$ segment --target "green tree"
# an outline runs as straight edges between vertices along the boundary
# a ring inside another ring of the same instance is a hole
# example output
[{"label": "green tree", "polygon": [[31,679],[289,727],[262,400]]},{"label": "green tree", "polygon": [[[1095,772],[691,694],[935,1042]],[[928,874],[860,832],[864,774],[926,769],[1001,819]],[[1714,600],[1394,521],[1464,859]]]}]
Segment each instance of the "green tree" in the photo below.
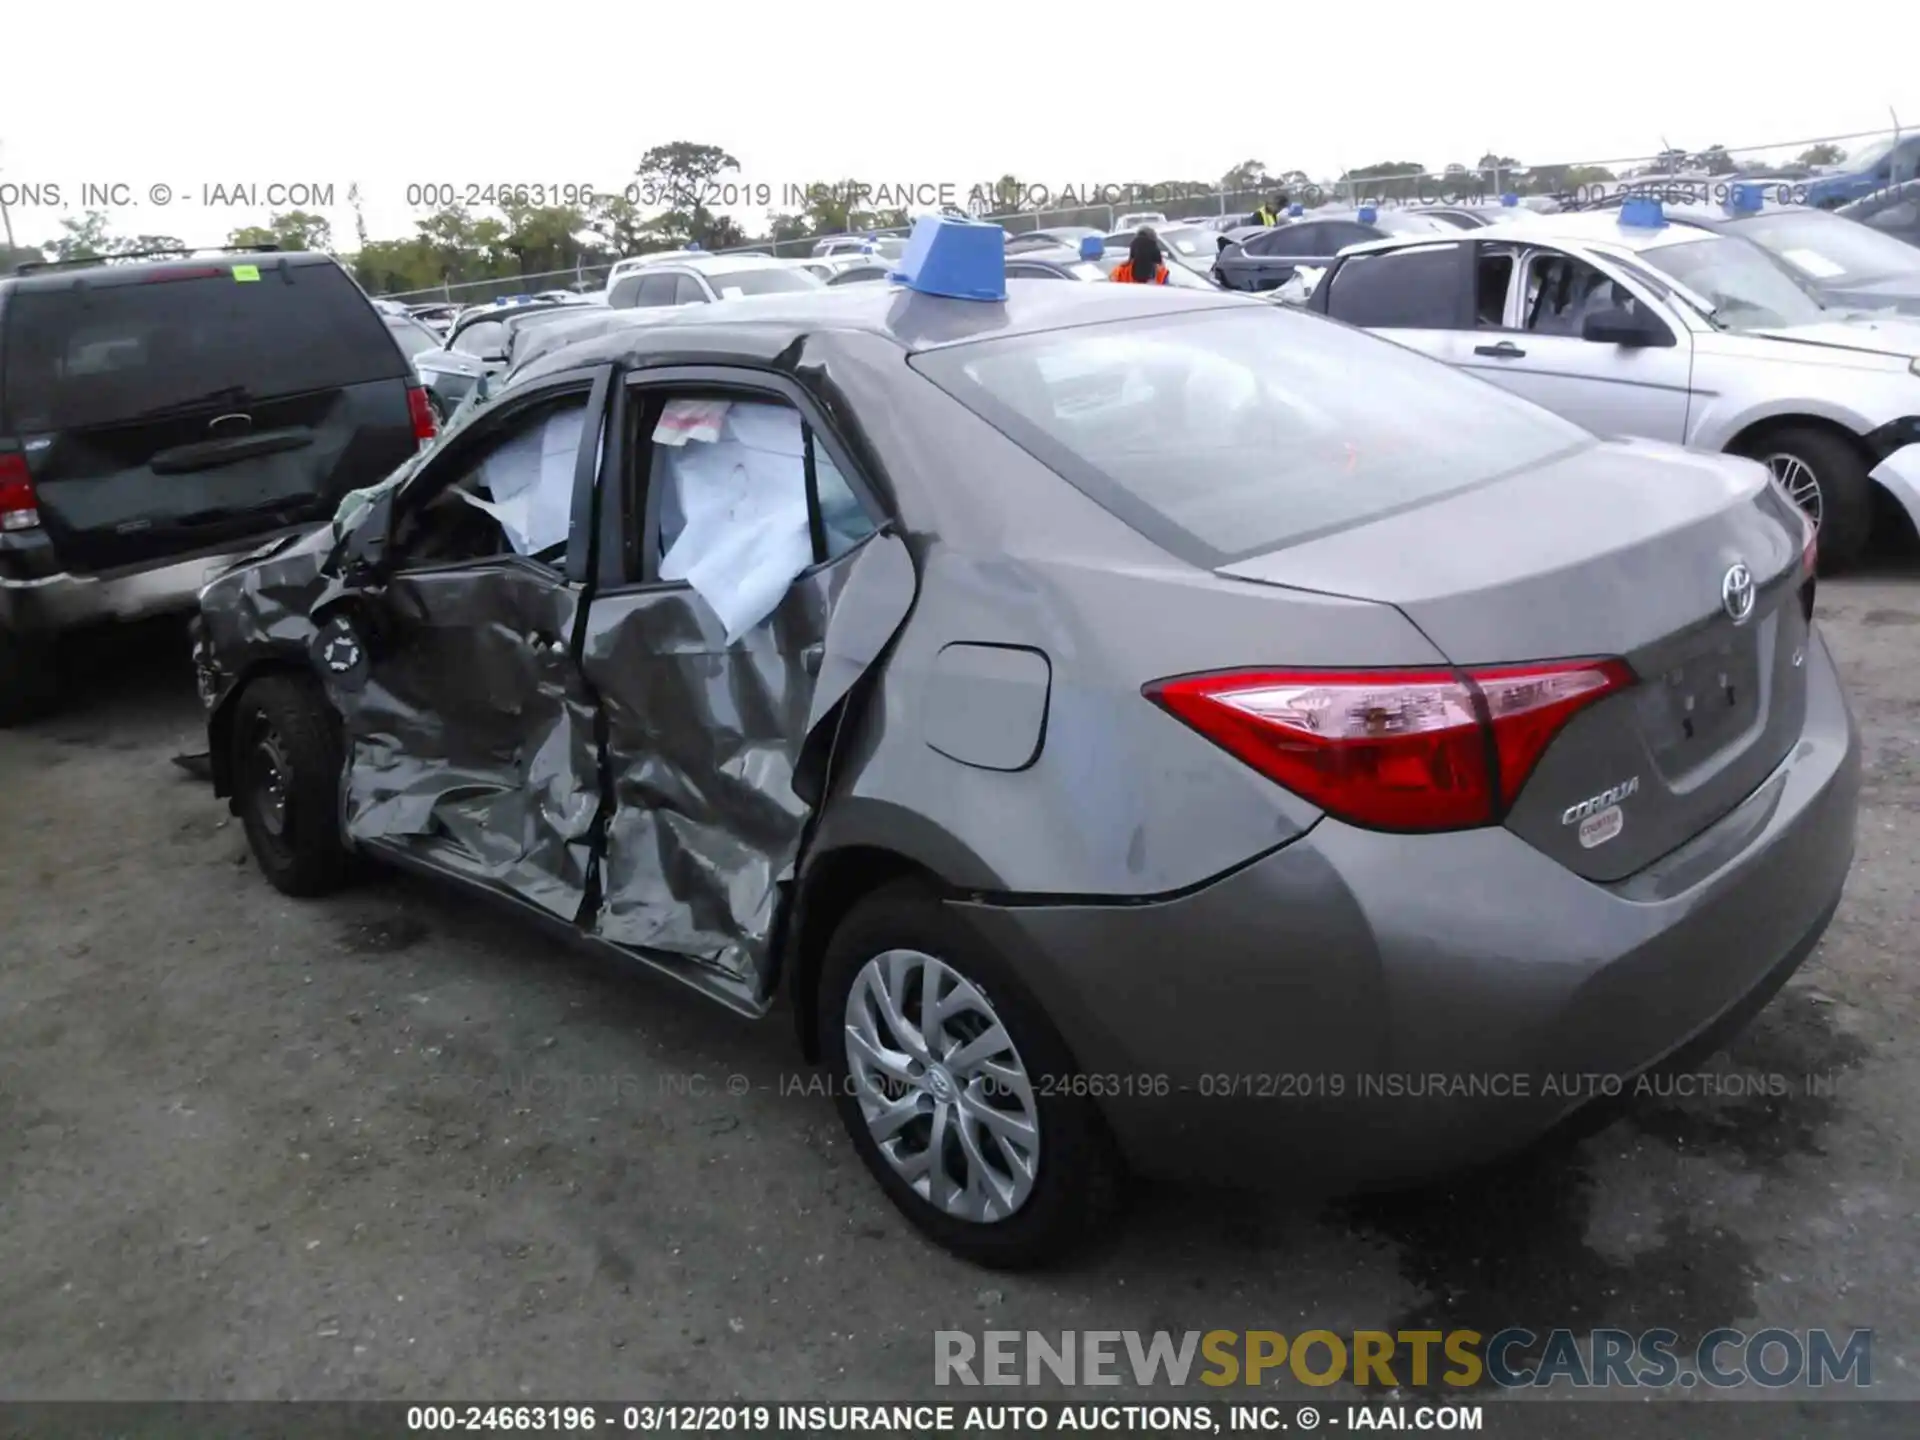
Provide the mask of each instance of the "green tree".
[{"label": "green tree", "polygon": [[719,147],[682,140],[650,149],[643,155],[635,172],[644,197],[655,199],[666,210],[657,233],[679,238],[682,243],[698,243],[709,249],[721,249],[744,242],[744,234],[733,220],[713,213],[705,202],[713,197],[714,183],[720,175],[740,169],[738,160]]},{"label": "green tree", "polygon": [[67,216],[60,221],[63,232],[46,247],[59,260],[106,259],[159,251],[186,252],[189,248],[178,237],[145,233],[132,236],[114,236],[109,233],[105,213],[90,210],[77,220]]},{"label": "green tree", "polygon": [[1694,168],[1704,170],[1707,174],[1716,176],[1732,173],[1736,168],[1736,162],[1723,145],[1716,144],[1691,157],[1689,163]]},{"label": "green tree", "polygon": [[806,215],[781,212],[770,212],[768,218],[768,236],[775,245],[800,241],[814,234],[812,224]]},{"label": "green tree", "polygon": [[624,194],[599,194],[588,211],[587,225],[607,252],[617,257],[631,256],[640,253],[645,242],[643,228],[645,220],[637,205]]},{"label": "green tree", "polygon": [[52,240],[48,247],[57,260],[71,260],[104,257],[115,243],[108,233],[106,213],[98,211],[87,211],[78,220],[65,216],[59,221],[63,233]]},{"label": "green tree", "polygon": [[1222,191],[1233,193],[1257,190],[1267,188],[1273,179],[1262,162],[1250,159],[1240,163],[1220,177],[1217,188]]},{"label": "green tree", "polygon": [[1806,166],[1827,166],[1841,164],[1846,159],[1846,151],[1840,146],[1827,142],[1822,142],[1811,147],[1801,153],[1797,158],[1797,163]]},{"label": "green tree", "polygon": [[1379,162],[1345,172],[1340,180],[1350,182],[1356,194],[1363,197],[1394,198],[1416,198],[1425,177],[1425,167],[1418,162]]},{"label": "green tree", "polygon": [[46,252],[38,247],[10,246],[0,242],[0,275],[10,274],[20,264],[44,262],[48,258]]},{"label": "green tree", "polygon": [[502,207],[506,222],[506,234],[502,242],[503,251],[512,256],[521,274],[526,275],[577,267],[587,259],[587,246],[580,237],[589,230],[589,218],[582,210],[565,206],[535,206],[510,203]]},{"label": "green tree", "polygon": [[272,245],[284,251],[331,251],[333,247],[330,223],[325,217],[298,210],[272,214],[267,225],[242,227],[230,232],[226,243],[231,246]]}]

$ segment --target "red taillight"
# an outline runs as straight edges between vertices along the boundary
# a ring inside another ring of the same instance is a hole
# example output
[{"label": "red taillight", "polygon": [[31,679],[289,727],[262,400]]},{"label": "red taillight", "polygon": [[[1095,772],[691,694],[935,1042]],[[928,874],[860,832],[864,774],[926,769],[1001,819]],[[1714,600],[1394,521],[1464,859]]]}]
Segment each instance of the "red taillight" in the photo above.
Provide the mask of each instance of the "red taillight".
[{"label": "red taillight", "polygon": [[416,440],[423,445],[433,441],[437,434],[437,424],[426,389],[416,386],[408,389],[408,403]]},{"label": "red taillight", "polygon": [[1471,671],[1288,672],[1253,671],[1182,678],[1147,687],[1149,698],[1254,768],[1333,815],[1372,828],[1402,831],[1448,830],[1490,824],[1511,801],[1552,739],[1576,711],[1633,681],[1625,663],[1608,660],[1546,663]]},{"label": "red taillight", "polygon": [[39,525],[35,492],[24,454],[0,452],[0,532],[11,532],[33,528]]}]

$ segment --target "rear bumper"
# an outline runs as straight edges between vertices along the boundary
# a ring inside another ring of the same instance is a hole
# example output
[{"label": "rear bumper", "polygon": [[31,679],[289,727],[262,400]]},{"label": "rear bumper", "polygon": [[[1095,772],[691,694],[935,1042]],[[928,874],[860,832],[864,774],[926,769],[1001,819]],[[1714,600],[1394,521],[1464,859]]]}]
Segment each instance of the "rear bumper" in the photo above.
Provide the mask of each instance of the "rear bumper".
[{"label": "rear bumper", "polygon": [[194,610],[202,587],[235,562],[285,534],[306,532],[309,526],[250,536],[243,544],[229,545],[152,567],[85,575],[58,573],[30,578],[0,577],[0,626],[20,632],[54,633],[106,621]]},{"label": "rear bumper", "polygon": [[1415,1181],[1498,1157],[1711,1032],[1782,981],[1812,951],[1830,918],[1851,863],[1859,784],[1858,738],[1829,655],[1816,634],[1810,646],[1808,727],[1790,756],[1744,804],[1681,849],[1618,885],[1582,880],[1503,828],[1439,836],[1388,836],[1324,820],[1304,837],[1195,893],[1150,905],[956,905],[1014,963],[1060,1027],[1128,1155],[1141,1170],[1222,1178],[1284,1178],[1297,1188],[1332,1192]]}]

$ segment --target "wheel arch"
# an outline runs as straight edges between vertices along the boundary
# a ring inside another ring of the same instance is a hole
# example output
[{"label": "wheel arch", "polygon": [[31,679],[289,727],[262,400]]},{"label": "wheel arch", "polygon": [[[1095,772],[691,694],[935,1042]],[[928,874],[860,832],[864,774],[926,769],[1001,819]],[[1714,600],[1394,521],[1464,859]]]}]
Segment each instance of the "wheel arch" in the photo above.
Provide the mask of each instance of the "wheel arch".
[{"label": "wheel arch", "polygon": [[1830,416],[1802,411],[1788,411],[1759,417],[1748,422],[1737,432],[1727,438],[1720,448],[1727,453],[1745,455],[1771,433],[1785,429],[1809,429],[1823,432],[1847,444],[1859,457],[1864,468],[1871,469],[1874,462],[1860,433],[1847,424]]},{"label": "wheel arch", "polygon": [[207,721],[209,761],[215,796],[228,801],[230,810],[234,804],[232,761],[232,748],[234,716],[241,696],[258,680],[270,675],[289,674],[318,678],[308,657],[302,652],[271,651],[252,658],[240,671],[210,712]]}]

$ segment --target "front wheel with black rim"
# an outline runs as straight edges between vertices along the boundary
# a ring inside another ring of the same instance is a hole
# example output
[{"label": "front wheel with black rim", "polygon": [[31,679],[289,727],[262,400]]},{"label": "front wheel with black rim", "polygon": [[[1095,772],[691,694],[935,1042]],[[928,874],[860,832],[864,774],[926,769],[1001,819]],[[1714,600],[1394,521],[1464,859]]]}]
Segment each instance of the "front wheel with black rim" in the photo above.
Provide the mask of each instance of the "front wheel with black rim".
[{"label": "front wheel with black rim", "polygon": [[234,796],[254,857],[269,881],[283,893],[303,897],[321,895],[339,887],[348,876],[350,857],[341,837],[339,814],[342,749],[334,716],[317,681],[307,675],[277,674],[255,679],[238,699],[232,725]]},{"label": "front wheel with black rim", "polygon": [[820,1054],[833,1073],[836,1103],[857,1152],[893,1203],[924,1233],[962,1258],[994,1268],[1023,1269],[1062,1259],[1101,1228],[1118,1207],[1120,1168],[1112,1141],[1093,1101],[1072,1084],[1073,1064],[1064,1043],[1000,956],[925,888],[903,883],[877,892],[856,905],[834,934],[822,966],[819,997]]},{"label": "front wheel with black rim", "polygon": [[1816,526],[1822,571],[1841,569],[1857,560],[1869,540],[1873,514],[1873,486],[1866,464],[1854,446],[1840,435],[1811,426],[1786,426],[1766,432],[1740,448],[1744,454],[1765,464],[1775,479]]}]

